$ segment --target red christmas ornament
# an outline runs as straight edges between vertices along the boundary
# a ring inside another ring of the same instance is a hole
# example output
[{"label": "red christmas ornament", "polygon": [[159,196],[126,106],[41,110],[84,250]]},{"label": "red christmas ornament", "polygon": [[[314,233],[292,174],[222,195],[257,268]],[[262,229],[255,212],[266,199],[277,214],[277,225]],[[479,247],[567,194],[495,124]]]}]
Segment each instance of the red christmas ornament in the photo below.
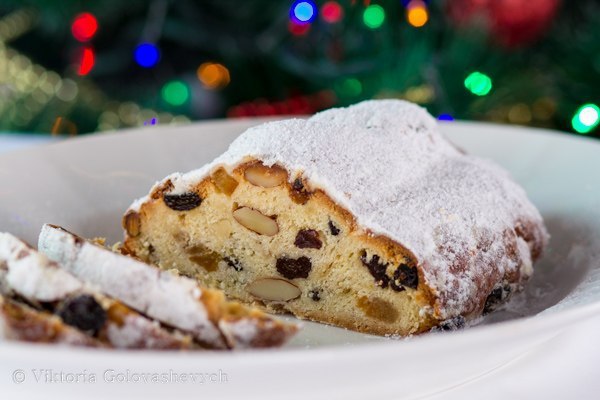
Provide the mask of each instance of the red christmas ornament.
[{"label": "red christmas ornament", "polygon": [[459,26],[478,24],[484,24],[498,42],[506,47],[516,47],[529,44],[540,38],[550,25],[554,18],[561,0],[452,0],[447,3],[448,16]]}]

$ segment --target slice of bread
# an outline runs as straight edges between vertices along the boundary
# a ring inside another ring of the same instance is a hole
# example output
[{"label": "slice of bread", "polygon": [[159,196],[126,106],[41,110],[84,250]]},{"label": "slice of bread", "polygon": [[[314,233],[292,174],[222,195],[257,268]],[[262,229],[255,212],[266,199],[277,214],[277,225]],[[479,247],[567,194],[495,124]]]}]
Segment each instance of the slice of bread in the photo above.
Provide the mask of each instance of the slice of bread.
[{"label": "slice of bread", "polygon": [[[92,342],[99,341],[110,347],[132,349],[187,349],[193,346],[192,338],[188,335],[170,331],[111,297],[106,296],[80,280],[32,248],[28,244],[8,233],[0,233],[0,291],[5,298],[5,315],[20,315],[19,319],[6,319],[8,326],[17,327],[14,322],[20,319],[24,323],[35,323],[41,332],[49,332],[45,335],[40,336],[40,341],[46,341],[58,332],[70,332],[69,337],[73,336],[72,331],[79,330],[81,335],[87,335]],[[38,308],[38,312],[29,306],[16,303],[20,299]],[[13,332],[25,335],[25,331],[13,328]],[[39,310],[55,314],[54,318]],[[71,325],[69,329],[64,329],[63,324]]]},{"label": "slice of bread", "polygon": [[39,250],[58,263],[77,277],[96,286],[105,293],[118,299],[127,305],[165,324],[191,334],[197,341],[210,348],[238,348],[269,347],[282,345],[297,332],[298,326],[277,320],[258,310],[248,308],[236,302],[227,302],[222,291],[200,287],[195,281],[155,267],[128,256],[117,253],[86,240],[57,226],[47,224],[42,228],[38,244]]},{"label": "slice of bread", "polygon": [[7,340],[14,340],[41,343],[47,343],[93,347],[101,347],[105,345],[94,338],[89,336],[75,328],[65,324],[59,317],[46,312],[36,310],[24,304],[0,295],[0,339]]}]

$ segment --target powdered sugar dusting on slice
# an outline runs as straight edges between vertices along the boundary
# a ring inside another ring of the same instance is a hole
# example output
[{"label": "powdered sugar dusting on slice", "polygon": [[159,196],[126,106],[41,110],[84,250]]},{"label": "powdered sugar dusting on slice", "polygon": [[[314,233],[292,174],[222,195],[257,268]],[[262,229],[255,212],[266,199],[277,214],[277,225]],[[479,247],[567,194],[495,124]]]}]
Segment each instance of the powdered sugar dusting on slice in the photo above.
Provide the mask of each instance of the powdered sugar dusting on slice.
[{"label": "powdered sugar dusting on slice", "polygon": [[61,299],[83,288],[83,283],[51,261],[44,255],[39,253],[18,238],[8,233],[0,233],[0,258],[11,265],[5,269],[6,288],[17,288],[20,295],[28,299],[36,301],[45,301],[49,302]]},{"label": "powdered sugar dusting on slice", "polygon": [[262,160],[267,165],[278,163],[291,171],[303,173],[313,187],[319,187],[355,216],[359,225],[370,232],[388,236],[412,251],[418,260],[427,284],[438,295],[437,318],[447,318],[474,310],[483,290],[489,290],[507,274],[517,270],[522,260],[507,253],[507,243],[516,246],[515,226],[522,220],[532,224],[536,241],[543,243],[547,237],[541,217],[524,192],[503,170],[491,162],[461,153],[439,133],[436,122],[424,109],[407,102],[396,100],[366,101],[347,108],[327,110],[307,120],[295,119],[264,124],[249,129],[233,142],[227,151],[211,163],[187,174],[174,174],[169,177],[175,193],[187,191],[221,164],[231,168],[249,156]]},{"label": "powdered sugar dusting on slice", "polygon": [[117,298],[128,306],[162,322],[190,333],[200,341],[218,348],[225,345],[219,331],[209,319],[207,310],[199,297],[202,292],[193,280],[177,276],[150,266],[132,258],[121,255],[83,240],[68,232],[56,227],[44,225],[41,232],[38,245],[39,249],[52,259],[58,262],[67,270],[77,277],[96,286],[109,296]]},{"label": "powdered sugar dusting on slice", "polygon": [[164,330],[157,321],[152,321],[134,314],[127,315],[120,325],[116,324],[109,324],[106,334],[110,342],[114,347],[121,348],[131,348],[172,349],[189,347],[188,340],[178,333],[172,334]]}]

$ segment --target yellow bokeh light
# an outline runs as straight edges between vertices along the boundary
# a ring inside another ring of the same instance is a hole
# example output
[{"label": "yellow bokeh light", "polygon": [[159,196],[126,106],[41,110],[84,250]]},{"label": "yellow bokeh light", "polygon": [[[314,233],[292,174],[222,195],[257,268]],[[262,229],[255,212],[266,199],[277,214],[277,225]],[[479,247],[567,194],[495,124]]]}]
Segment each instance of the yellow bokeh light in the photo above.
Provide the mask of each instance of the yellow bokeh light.
[{"label": "yellow bokeh light", "polygon": [[422,27],[427,23],[428,19],[428,14],[427,10],[425,6],[421,4],[416,5],[408,8],[407,13],[407,19],[410,25],[417,27]]},{"label": "yellow bokeh light", "polygon": [[222,88],[228,85],[230,81],[230,76],[229,71],[224,65],[217,63],[208,62],[200,65],[197,71],[197,76],[201,83],[208,89],[215,89]]}]

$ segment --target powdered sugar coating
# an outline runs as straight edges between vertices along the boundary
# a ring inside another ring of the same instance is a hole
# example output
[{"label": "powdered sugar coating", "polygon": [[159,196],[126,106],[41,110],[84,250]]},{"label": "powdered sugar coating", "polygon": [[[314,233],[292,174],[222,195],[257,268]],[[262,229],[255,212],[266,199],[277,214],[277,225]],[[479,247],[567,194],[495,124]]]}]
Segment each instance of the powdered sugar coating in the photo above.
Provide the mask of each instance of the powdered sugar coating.
[{"label": "powdered sugar coating", "polygon": [[[440,134],[435,120],[423,109],[413,104],[398,100],[365,101],[350,107],[322,112],[307,120],[295,119],[264,124],[249,129],[233,142],[227,151],[208,165],[186,174],[173,174],[167,177],[173,184],[173,193],[187,192],[217,167],[223,165],[229,170],[249,157],[260,159],[267,165],[278,163],[294,173],[301,173],[313,188],[320,188],[355,216],[358,225],[370,233],[385,235],[401,244],[414,254],[427,284],[436,296],[435,317],[444,319],[471,312],[481,305],[481,299],[506,276],[520,274],[519,280],[525,280],[532,269],[520,267],[526,260],[530,266],[534,247],[542,247],[548,238],[540,214],[529,201],[524,191],[509,177],[508,173],[493,163],[461,152]],[[527,225],[529,254],[525,254],[514,228],[523,224]]]},{"label": "powdered sugar coating", "polygon": [[200,299],[202,292],[194,281],[163,271],[131,258],[123,256],[88,242],[62,229],[48,225],[44,225],[39,237],[38,248],[51,259],[56,261],[76,276],[98,287],[105,293],[118,299],[130,307],[150,317],[190,333],[199,341],[217,348],[224,348],[225,344],[220,332],[208,318],[208,312]]},{"label": "powdered sugar coating", "polygon": [[0,233],[0,258],[6,262],[5,280],[6,289],[17,289],[20,295],[30,300],[48,302],[59,300],[83,288],[84,284],[66,271],[62,270],[45,256],[39,253],[18,238],[8,233]]},{"label": "powdered sugar coating", "polygon": [[162,328],[158,322],[141,317],[138,315],[131,314],[124,318],[121,325],[109,323],[106,334],[109,341],[113,346],[118,348],[143,349],[171,349],[186,348],[190,347],[189,340],[177,333],[172,334]]}]

